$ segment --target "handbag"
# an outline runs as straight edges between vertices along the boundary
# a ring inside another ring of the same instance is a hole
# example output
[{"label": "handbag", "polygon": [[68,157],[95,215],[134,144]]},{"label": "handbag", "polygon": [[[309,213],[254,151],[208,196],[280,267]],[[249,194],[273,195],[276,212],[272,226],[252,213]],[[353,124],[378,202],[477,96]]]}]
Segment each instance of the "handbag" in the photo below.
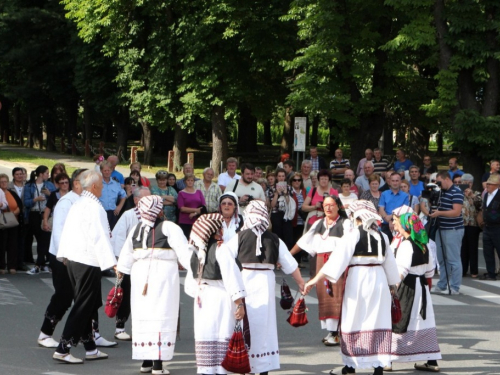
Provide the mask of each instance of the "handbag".
[{"label": "handbag", "polygon": [[108,294],[105,307],[105,312],[107,316],[111,318],[115,317],[119,309],[123,299],[123,290],[120,285],[121,285],[122,278],[117,277],[115,282],[115,286],[112,288]]},{"label": "handbag", "polygon": [[13,213],[9,211],[5,212],[1,211],[0,224],[0,229],[6,229],[15,227],[19,225],[18,221]]},{"label": "handbag", "polygon": [[248,353],[245,344],[240,319],[236,323],[234,331],[229,343],[227,352],[225,357],[221,364],[222,367],[229,372],[232,372],[238,374],[243,374],[251,372]]},{"label": "handbag", "polygon": [[308,322],[307,318],[307,314],[306,314],[308,310],[306,306],[304,298],[301,296],[298,300],[293,309],[289,314],[290,314],[287,320],[288,323],[294,327],[298,327],[306,325]]},{"label": "handbag", "polygon": [[395,293],[392,297],[391,309],[391,313],[392,323],[395,324],[399,323],[402,317],[401,305],[400,304],[399,298]]},{"label": "handbag", "polygon": [[281,294],[280,305],[283,310],[288,310],[292,307],[294,300],[291,294],[291,293],[290,289],[284,278],[282,278],[281,290]]}]

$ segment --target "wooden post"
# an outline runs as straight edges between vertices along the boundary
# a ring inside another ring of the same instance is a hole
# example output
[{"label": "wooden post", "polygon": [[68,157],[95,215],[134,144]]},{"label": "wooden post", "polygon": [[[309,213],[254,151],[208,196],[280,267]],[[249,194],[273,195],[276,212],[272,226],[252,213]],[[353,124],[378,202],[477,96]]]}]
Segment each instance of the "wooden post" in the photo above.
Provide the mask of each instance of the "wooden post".
[{"label": "wooden post", "polygon": [[167,164],[168,172],[170,173],[174,173],[174,159],[175,151],[171,150],[168,153],[168,157]]},{"label": "wooden post", "polygon": [[193,170],[194,168],[194,153],[188,153],[187,156],[187,162],[193,166]]},{"label": "wooden post", "polygon": [[131,157],[130,155],[131,164],[137,162],[137,151],[138,147],[136,146],[132,146],[131,149]]}]

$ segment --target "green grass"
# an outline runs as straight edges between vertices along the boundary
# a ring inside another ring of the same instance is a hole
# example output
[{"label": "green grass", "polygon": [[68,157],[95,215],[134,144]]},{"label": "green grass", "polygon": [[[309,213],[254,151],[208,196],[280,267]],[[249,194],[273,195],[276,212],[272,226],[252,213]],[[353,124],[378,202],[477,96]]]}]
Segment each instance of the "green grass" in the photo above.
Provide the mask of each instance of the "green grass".
[{"label": "green grass", "polygon": [[[8,151],[2,150],[0,153],[0,159],[10,162],[18,162],[31,163],[38,166],[40,165],[44,165],[51,169],[55,164],[59,162],[58,160],[43,158],[21,152],[13,151]],[[70,176],[77,168],[70,166],[66,166],[66,171]]]}]

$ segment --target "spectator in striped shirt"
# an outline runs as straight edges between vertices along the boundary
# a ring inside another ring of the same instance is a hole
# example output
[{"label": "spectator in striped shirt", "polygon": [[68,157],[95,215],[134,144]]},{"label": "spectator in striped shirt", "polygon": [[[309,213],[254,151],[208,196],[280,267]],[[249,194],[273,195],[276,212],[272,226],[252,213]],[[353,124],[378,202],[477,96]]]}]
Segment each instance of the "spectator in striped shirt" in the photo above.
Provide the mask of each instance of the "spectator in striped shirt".
[{"label": "spectator in striped shirt", "polygon": [[383,157],[382,152],[380,148],[375,148],[374,151],[373,166],[374,164],[374,172],[380,175],[381,177],[386,178],[386,173],[389,169],[390,167],[390,163],[387,159]]},{"label": "spectator in striped shirt", "polygon": [[338,184],[344,177],[345,172],[350,166],[349,160],[343,158],[343,152],[340,148],[335,151],[335,159],[330,162],[330,168],[332,175],[332,181]]},{"label": "spectator in striped shirt", "polygon": [[[430,214],[429,217],[437,220],[439,226],[436,234],[437,256],[441,271],[439,280],[433,292],[445,294],[458,295],[462,279],[461,248],[462,240],[464,233],[464,224],[462,214],[462,209],[464,198],[462,191],[454,185],[447,171],[442,171],[437,174],[436,182],[441,184],[441,196],[437,210]],[[449,285],[447,285],[447,274],[449,279]]]}]

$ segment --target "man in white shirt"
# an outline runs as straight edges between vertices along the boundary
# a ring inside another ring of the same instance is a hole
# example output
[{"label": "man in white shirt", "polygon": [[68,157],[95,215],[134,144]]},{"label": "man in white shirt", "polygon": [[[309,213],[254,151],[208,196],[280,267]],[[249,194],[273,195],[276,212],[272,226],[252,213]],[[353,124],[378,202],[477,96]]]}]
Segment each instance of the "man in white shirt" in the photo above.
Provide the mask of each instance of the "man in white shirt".
[{"label": "man in white shirt", "polygon": [[[140,221],[140,214],[137,208],[137,205],[141,198],[151,195],[150,190],[146,187],[141,187],[133,191],[133,199],[135,207],[125,211],[116,224],[112,232],[111,244],[112,244],[115,256],[119,258],[121,250],[130,232]],[[123,299],[116,316],[115,339],[126,341],[130,341],[131,337],[125,330],[125,324],[129,318],[131,309],[130,304],[130,294],[131,290],[130,275],[124,273],[121,284],[123,291]]]},{"label": "man in white shirt", "polygon": [[108,223],[106,213],[99,201],[103,187],[102,177],[97,171],[89,170],[84,172],[78,177],[83,190],[79,199],[74,203],[69,211],[61,234],[57,256],[58,260],[62,261],[66,264],[70,281],[74,289],[74,302],[73,307],[67,319],[58,347],[53,355],[53,359],[63,362],[73,364],[83,363],[82,359],[73,357],[70,353],[70,348],[76,347],[81,340],[86,350],[86,360],[93,360],[106,359],[108,355],[99,351],[96,346],[92,330],[92,322],[95,311],[102,306],[101,283],[101,271],[116,267],[116,260],[110,240],[111,234]]},{"label": "man in white shirt", "polygon": [[[356,178],[355,183],[359,190],[360,196],[363,191],[368,191],[370,188],[369,182],[368,178],[373,174],[374,174],[374,165],[372,161],[367,161],[364,165],[364,173],[363,175]],[[381,176],[380,181],[380,187],[384,186],[385,182],[383,178]]]},{"label": "man in white shirt", "polygon": [[244,211],[249,202],[254,199],[258,199],[266,202],[266,196],[261,186],[252,180],[255,172],[255,168],[251,163],[246,163],[241,166],[241,179],[232,181],[228,184],[226,188],[226,192],[233,191],[238,197],[238,201],[241,209],[243,210],[242,215],[245,216]]},{"label": "man in white shirt", "polygon": [[226,187],[231,181],[236,180],[238,180],[242,177],[236,173],[237,163],[237,159],[233,157],[231,157],[227,159],[226,164],[226,172],[220,174],[218,178],[218,182],[219,186],[221,189],[222,193],[224,193]]}]

